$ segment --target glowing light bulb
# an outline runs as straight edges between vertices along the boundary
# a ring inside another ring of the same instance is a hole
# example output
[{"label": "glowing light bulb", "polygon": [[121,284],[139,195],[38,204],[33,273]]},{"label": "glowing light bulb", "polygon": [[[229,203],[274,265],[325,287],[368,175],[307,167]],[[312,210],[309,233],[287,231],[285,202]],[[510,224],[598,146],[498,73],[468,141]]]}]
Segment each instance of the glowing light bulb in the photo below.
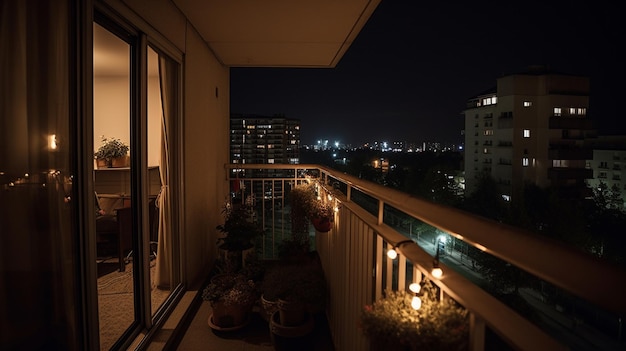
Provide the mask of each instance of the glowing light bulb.
[{"label": "glowing light bulb", "polygon": [[418,283],[413,283],[409,285],[409,290],[416,294],[420,292],[421,288],[421,285]]},{"label": "glowing light bulb", "polygon": [[387,255],[389,258],[393,260],[394,259],[397,257],[397,251],[396,253],[395,249],[390,249],[389,251],[388,249]]},{"label": "glowing light bulb", "polygon": [[431,272],[431,273],[433,277],[438,279],[442,277],[443,276],[443,272],[441,268],[437,267],[434,267]]},{"label": "glowing light bulb", "polygon": [[421,299],[417,296],[415,296],[412,298],[411,305],[414,310],[416,310],[420,309],[421,305]]}]

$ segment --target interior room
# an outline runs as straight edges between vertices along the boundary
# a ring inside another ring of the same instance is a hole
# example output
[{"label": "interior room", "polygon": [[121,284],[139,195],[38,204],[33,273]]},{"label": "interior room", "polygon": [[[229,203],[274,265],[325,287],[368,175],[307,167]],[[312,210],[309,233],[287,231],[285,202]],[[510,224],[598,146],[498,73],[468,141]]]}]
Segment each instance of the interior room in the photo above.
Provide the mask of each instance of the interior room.
[{"label": "interior room", "polygon": [[[98,296],[101,349],[109,349],[134,320],[134,302],[133,237],[137,235],[132,226],[131,175],[132,169],[130,159],[134,154],[131,149],[122,157],[123,161],[118,165],[109,163],[99,164],[98,150],[110,140],[129,147],[131,143],[130,45],[100,25],[94,24],[94,162],[94,186],[97,212],[96,217],[98,284]],[[159,166],[161,155],[161,123],[162,115],[158,63],[158,54],[149,47],[148,52],[147,162],[149,183],[147,187],[149,254],[151,305],[152,315],[156,312],[170,292],[169,287],[156,284],[155,275],[158,252],[159,210],[156,201],[161,189]]]}]

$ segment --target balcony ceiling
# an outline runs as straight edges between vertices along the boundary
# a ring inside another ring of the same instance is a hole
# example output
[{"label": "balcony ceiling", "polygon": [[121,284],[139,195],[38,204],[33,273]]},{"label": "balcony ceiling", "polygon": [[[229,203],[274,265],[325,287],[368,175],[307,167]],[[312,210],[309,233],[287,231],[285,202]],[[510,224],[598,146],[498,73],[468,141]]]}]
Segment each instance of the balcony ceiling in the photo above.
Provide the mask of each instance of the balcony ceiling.
[{"label": "balcony ceiling", "polygon": [[335,67],[381,0],[232,0],[173,0],[212,49],[216,56],[224,65],[236,67]]}]

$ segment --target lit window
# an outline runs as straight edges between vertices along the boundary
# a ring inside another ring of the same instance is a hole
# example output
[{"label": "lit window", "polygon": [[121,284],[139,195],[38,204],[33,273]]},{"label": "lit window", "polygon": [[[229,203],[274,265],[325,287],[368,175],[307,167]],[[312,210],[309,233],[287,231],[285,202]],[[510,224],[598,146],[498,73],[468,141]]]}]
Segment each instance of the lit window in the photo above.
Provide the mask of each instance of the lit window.
[{"label": "lit window", "polygon": [[580,115],[586,115],[586,108],[578,108],[577,110],[577,114]]},{"label": "lit window", "polygon": [[530,138],[530,130],[528,129],[524,129],[523,132],[523,137],[526,138]]},{"label": "lit window", "polygon": [[569,114],[571,115],[575,115],[576,113],[576,108],[569,108]]},{"label": "lit window", "polygon": [[555,107],[553,110],[554,116],[561,116],[561,108],[559,107]]},{"label": "lit window", "polygon": [[529,165],[529,159],[525,157],[522,160],[522,165],[525,167]]},{"label": "lit window", "polygon": [[488,129],[483,131],[485,132],[483,133],[485,136],[489,136],[493,135],[493,130]]},{"label": "lit window", "polygon": [[532,102],[530,101],[524,101],[523,104],[524,107],[528,107],[532,106]]},{"label": "lit window", "polygon": [[269,164],[274,164],[274,159],[268,159],[267,162]]},{"label": "lit window", "polygon": [[497,103],[497,97],[495,96],[491,97],[485,98],[482,99],[482,104],[483,106],[492,105]]}]

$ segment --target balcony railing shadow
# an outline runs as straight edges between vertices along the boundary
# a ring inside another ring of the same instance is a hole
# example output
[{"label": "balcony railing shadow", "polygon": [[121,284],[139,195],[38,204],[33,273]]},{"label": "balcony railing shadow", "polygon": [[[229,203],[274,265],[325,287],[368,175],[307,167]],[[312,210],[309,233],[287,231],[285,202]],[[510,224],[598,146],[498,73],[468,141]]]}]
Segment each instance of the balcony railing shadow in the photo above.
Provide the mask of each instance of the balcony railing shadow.
[{"label": "balcony railing shadow", "polygon": [[[443,295],[450,297],[468,310],[470,317],[469,350],[504,349],[541,350],[591,349],[616,350],[624,348],[622,319],[626,312],[626,271],[556,241],[449,207],[439,205],[317,165],[226,165],[226,171],[235,191],[243,196],[254,196],[259,217],[268,231],[260,247],[264,258],[276,258],[279,241],[289,236],[289,190],[298,183],[314,181],[319,184],[321,194],[334,202],[337,210],[331,231],[327,233],[316,233],[314,243],[321,260],[328,283],[330,298],[326,313],[336,349],[369,349],[369,342],[358,327],[362,309],[382,297],[385,289],[407,290],[410,283],[428,279],[437,285]],[[489,293],[484,279],[478,271],[477,263],[470,254],[471,249],[534,277],[536,284],[518,291],[537,318],[529,318],[527,314],[517,310],[507,301]],[[440,249],[438,262],[444,273],[439,279],[432,276],[433,258]],[[400,254],[396,260],[388,259],[386,251],[393,248]],[[440,237],[446,237],[447,245],[441,246]],[[549,300],[557,293],[560,299]]]}]

